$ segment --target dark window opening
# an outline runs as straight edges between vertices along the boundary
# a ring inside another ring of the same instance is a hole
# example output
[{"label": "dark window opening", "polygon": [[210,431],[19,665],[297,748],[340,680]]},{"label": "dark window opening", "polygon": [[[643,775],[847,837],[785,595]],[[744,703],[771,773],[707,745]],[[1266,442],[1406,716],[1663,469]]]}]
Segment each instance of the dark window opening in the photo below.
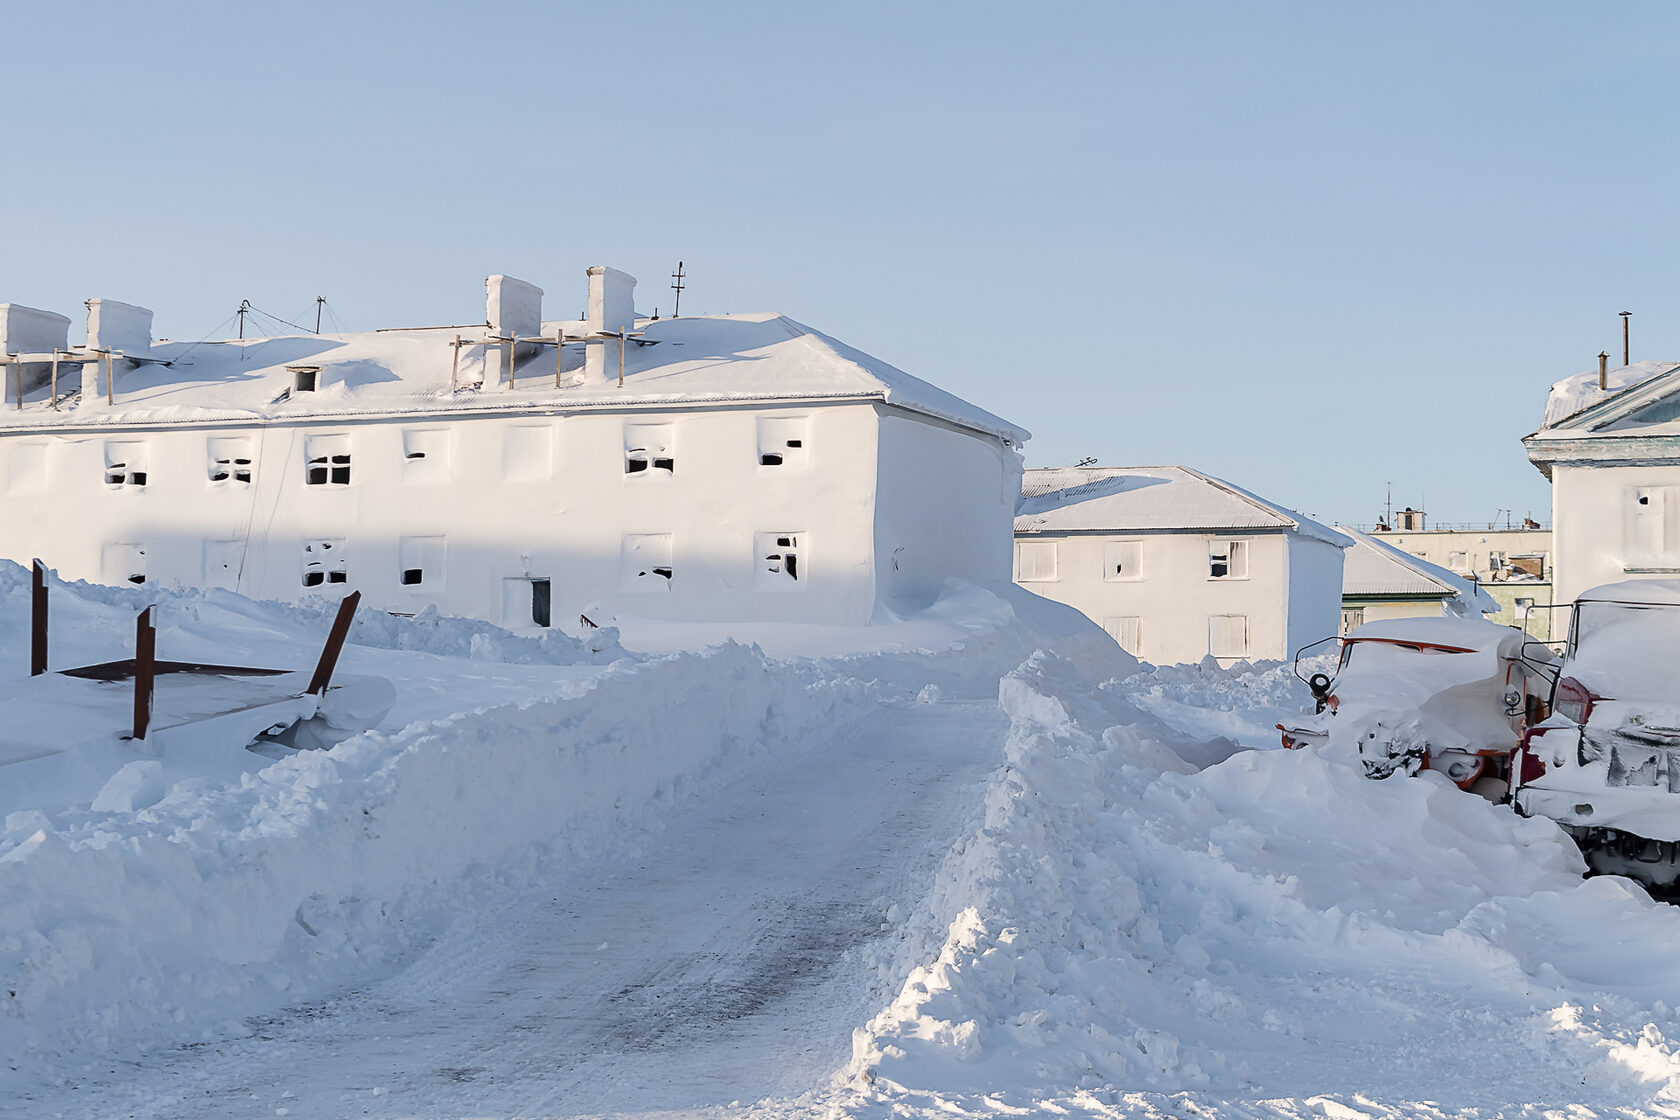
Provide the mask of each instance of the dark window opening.
[{"label": "dark window opening", "polygon": [[1637,502],[1642,505],[1649,505],[1649,495],[1640,495]]},{"label": "dark window opening", "polygon": [[342,584],[347,582],[347,573],[343,570],[335,570],[328,573],[328,583]]},{"label": "dark window opening", "polygon": [[412,451],[407,453],[406,457],[408,461],[422,460],[426,457],[426,453],[422,451]]},{"label": "dark window opening", "polygon": [[786,442],[786,446],[790,448],[800,448],[804,445],[802,439],[788,439]]},{"label": "dark window opening", "polygon": [[652,570],[653,574],[660,576],[669,581],[673,576],[673,569],[669,567],[654,567]]},{"label": "dark window opening", "polygon": [[348,485],[350,481],[350,466],[351,458],[349,453],[314,456],[309,460],[306,479],[307,485]]},{"label": "dark window opening", "polygon": [[647,470],[649,465],[647,459],[637,454],[633,454],[626,460],[626,473],[639,473]]},{"label": "dark window opening", "polygon": [[653,460],[653,465],[656,469],[663,470],[669,473],[674,473],[674,459],[670,457],[658,457]]},{"label": "dark window opening", "polygon": [[350,457],[347,453],[332,456],[331,482],[336,485],[347,485],[350,480]]},{"label": "dark window opening", "polygon": [[799,579],[797,550],[798,548],[797,537],[782,535],[775,538],[775,551],[766,554],[764,558],[766,570],[770,573],[784,575],[795,582]]},{"label": "dark window opening", "polygon": [[781,454],[770,452],[762,453],[760,459],[761,465],[770,466],[779,466],[783,464],[783,458]]},{"label": "dark window opening", "polygon": [[300,369],[295,371],[295,378],[294,387],[296,392],[312,392],[316,390],[318,370],[310,369]]},{"label": "dark window opening", "polygon": [[401,576],[401,581],[402,585],[409,586],[418,585],[423,582],[423,570],[419,568],[409,568],[403,570]]},{"label": "dark window opening", "polygon": [[308,467],[307,480],[307,485],[323,485],[327,483],[329,474],[324,458],[318,461],[312,461]]},{"label": "dark window opening", "polygon": [[108,485],[121,486],[126,480],[126,473],[123,464],[117,464],[107,470],[106,481]]},{"label": "dark window opening", "polygon": [[146,485],[147,475],[146,471],[135,471],[130,474],[130,480],[134,486],[142,486]]},{"label": "dark window opening", "polygon": [[138,585],[143,585],[146,581],[146,576],[142,573],[133,573],[128,576],[128,582]]},{"label": "dark window opening", "polygon": [[324,582],[324,573],[318,570],[312,570],[304,573],[302,582],[304,586],[309,587],[318,586]]},{"label": "dark window opening", "polygon": [[546,628],[551,625],[551,580],[545,579],[532,579],[532,619],[536,626]]}]

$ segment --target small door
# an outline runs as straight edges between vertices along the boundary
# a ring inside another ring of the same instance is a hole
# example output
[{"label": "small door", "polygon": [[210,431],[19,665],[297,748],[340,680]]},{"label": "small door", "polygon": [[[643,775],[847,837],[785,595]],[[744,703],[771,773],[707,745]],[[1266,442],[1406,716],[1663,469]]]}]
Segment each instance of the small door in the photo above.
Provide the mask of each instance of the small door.
[{"label": "small door", "polygon": [[552,601],[551,580],[546,577],[518,577],[503,579],[502,608],[502,625],[510,629],[535,627],[546,628],[552,626]]}]

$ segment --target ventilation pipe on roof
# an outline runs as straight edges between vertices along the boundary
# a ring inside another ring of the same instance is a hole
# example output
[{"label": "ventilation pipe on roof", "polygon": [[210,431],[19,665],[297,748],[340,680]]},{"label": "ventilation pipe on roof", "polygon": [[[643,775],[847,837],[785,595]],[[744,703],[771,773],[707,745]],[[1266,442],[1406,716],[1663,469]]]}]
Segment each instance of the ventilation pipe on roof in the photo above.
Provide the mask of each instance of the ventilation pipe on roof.
[{"label": "ventilation pipe on roof", "polygon": [[1601,351],[1599,357],[1599,372],[1598,385],[1600,390],[1605,390],[1607,387],[1607,363],[1609,355],[1606,351]]},{"label": "ventilation pipe on roof", "polygon": [[1624,359],[1624,367],[1631,364],[1630,358],[1629,335],[1629,323],[1632,312],[1628,311],[1623,311],[1618,314],[1622,317],[1623,325]]},{"label": "ventilation pipe on roof", "polygon": [[[607,377],[608,349],[622,347],[622,342],[604,342],[599,337],[634,330],[635,318],[633,303],[636,278],[625,272],[605,266],[595,266],[588,269],[588,306],[585,336],[591,340],[586,348],[585,379],[587,384]],[[612,356],[615,362],[622,356],[615,351]]]},{"label": "ventilation pipe on roof", "polygon": [[[153,311],[110,299],[94,298],[84,302],[87,312],[87,348],[106,353],[101,362],[85,362],[82,366],[82,403],[86,405],[96,401],[102,396],[109,400],[114,394],[114,378],[119,369],[127,369],[116,355],[145,357],[149,354],[152,341]],[[99,381],[102,374],[107,378],[104,393],[100,392]]]},{"label": "ventilation pipe on roof", "polygon": [[[0,355],[40,355],[68,349],[69,318],[52,312],[14,304],[0,304]],[[17,403],[21,404],[21,395],[47,382],[52,365],[51,361],[25,361],[13,366],[10,372],[11,390],[19,395]]]}]

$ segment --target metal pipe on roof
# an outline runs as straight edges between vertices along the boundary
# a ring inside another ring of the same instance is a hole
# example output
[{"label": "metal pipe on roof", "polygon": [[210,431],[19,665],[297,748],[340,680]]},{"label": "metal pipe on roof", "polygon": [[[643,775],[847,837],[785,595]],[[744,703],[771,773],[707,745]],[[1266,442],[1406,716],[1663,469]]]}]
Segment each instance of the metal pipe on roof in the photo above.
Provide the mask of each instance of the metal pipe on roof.
[{"label": "metal pipe on roof", "polygon": [[1602,350],[1599,356],[1599,389],[1604,391],[1607,387],[1607,369],[1608,353]]},{"label": "metal pipe on roof", "polygon": [[1624,310],[1618,314],[1622,317],[1623,327],[1624,355],[1624,366],[1631,364],[1630,360],[1629,337],[1629,323],[1632,312]]}]

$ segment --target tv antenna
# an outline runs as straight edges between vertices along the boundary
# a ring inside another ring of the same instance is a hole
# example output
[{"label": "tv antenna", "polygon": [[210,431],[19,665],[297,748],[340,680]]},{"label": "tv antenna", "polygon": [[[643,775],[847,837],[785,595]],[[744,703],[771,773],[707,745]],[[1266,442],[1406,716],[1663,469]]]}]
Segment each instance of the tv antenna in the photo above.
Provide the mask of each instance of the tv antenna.
[{"label": "tv antenna", "polygon": [[680,296],[685,287],[683,281],[685,277],[683,261],[679,261],[678,269],[672,275],[674,283],[670,286],[676,294],[675,307],[673,313],[673,318],[680,317]]},{"label": "tv antenna", "polygon": [[1085,468],[1097,466],[1098,460],[1096,457],[1087,456],[1077,461],[1075,465],[1076,468]]}]

